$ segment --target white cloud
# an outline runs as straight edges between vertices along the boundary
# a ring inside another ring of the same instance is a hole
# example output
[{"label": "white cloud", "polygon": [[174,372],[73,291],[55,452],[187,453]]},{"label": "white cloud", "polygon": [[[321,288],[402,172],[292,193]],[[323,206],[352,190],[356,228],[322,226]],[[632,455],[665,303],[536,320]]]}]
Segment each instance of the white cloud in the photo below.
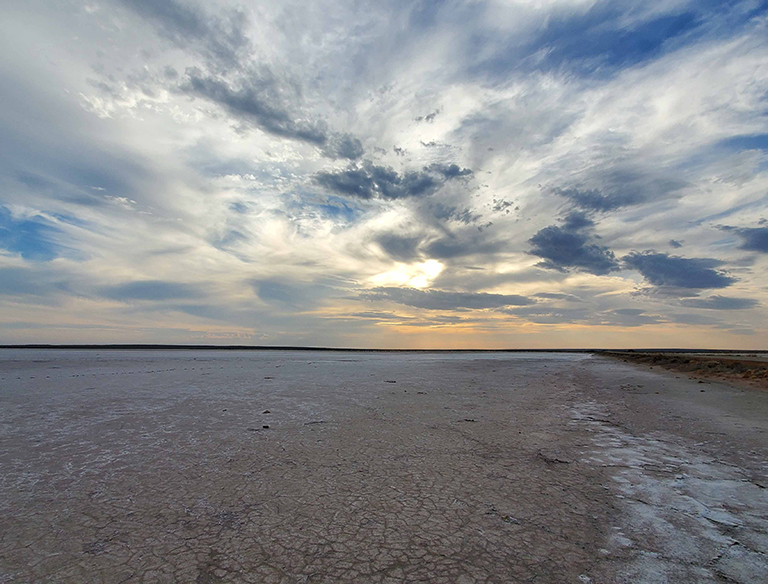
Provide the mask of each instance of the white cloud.
[{"label": "white cloud", "polygon": [[[322,329],[321,316],[358,310],[361,289],[394,286],[443,291],[535,296],[538,292],[586,294],[596,314],[637,306],[658,320],[672,319],[678,300],[646,291],[637,272],[629,270],[598,276],[538,269],[528,240],[584,202],[562,194],[564,188],[593,192],[594,239],[621,258],[635,249],[722,260],[737,280],[727,295],[766,301],[765,257],[740,250],[738,239],[716,227],[721,224],[749,227],[768,214],[766,151],[730,149],[726,141],[734,136],[767,134],[768,54],[765,16],[739,21],[737,8],[689,37],[677,38],[635,61],[586,73],[567,60],[550,64],[559,47],[543,40],[548,24],[595,16],[628,35],[657,19],[696,10],[700,23],[719,17],[684,1],[607,4],[586,0],[453,3],[425,12],[377,2],[358,10],[337,2],[256,3],[243,9],[230,2],[172,4],[190,15],[185,31],[144,2],[116,1],[80,6],[39,2],[10,8],[0,28],[5,46],[0,68],[7,90],[0,99],[0,128],[9,139],[0,142],[1,209],[12,209],[9,221],[41,216],[59,256],[48,264],[30,266],[17,251],[31,232],[3,248],[0,265],[46,271],[73,285],[51,285],[49,298],[65,304],[78,323],[107,322],[153,339],[182,339],[186,331],[308,339]],[[365,160],[403,175],[436,163],[471,168],[471,178],[450,181],[428,197],[389,201],[353,199],[318,187],[316,173],[347,169],[349,160],[328,158],[327,142],[304,134],[307,127],[330,137],[347,135],[362,142]],[[98,290],[130,281],[162,281],[198,287],[202,296],[164,307],[135,302],[128,315],[123,304],[101,299]],[[306,308],[272,314],[251,283],[267,280],[322,290]],[[234,89],[227,96],[185,90],[191,68]],[[0,321],[35,320],[18,306],[39,300],[5,295],[0,306]],[[338,327],[338,341],[388,326],[351,321]],[[535,316],[563,326],[595,324],[570,311]],[[713,318],[749,326],[760,306]],[[654,323],[619,312],[615,326]],[[669,240],[685,240],[682,248],[670,250]]]}]

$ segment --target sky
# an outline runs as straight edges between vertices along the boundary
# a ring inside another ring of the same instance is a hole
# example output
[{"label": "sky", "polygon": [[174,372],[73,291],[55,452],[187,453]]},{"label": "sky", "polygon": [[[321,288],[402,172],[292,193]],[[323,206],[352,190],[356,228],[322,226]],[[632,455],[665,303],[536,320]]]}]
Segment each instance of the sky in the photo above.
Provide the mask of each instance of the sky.
[{"label": "sky", "polygon": [[192,343],[385,348],[503,348],[666,347],[768,349],[768,1],[665,0],[348,1],[30,0],[3,3],[0,21],[0,343]]}]

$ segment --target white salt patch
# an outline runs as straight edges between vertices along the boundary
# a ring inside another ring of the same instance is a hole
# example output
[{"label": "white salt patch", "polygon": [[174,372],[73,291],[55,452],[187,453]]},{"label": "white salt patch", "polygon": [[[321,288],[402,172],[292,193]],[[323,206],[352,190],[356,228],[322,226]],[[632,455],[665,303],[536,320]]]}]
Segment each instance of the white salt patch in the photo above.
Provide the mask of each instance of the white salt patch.
[{"label": "white salt patch", "polygon": [[662,433],[634,436],[610,422],[596,403],[579,404],[572,412],[573,424],[586,425],[592,428],[594,448],[584,454],[582,463],[614,469],[608,488],[615,494],[622,512],[608,539],[605,557],[624,558],[630,553],[629,563],[619,576],[622,582],[717,581],[721,575],[742,583],[765,581],[768,573],[768,558],[765,554],[768,526],[768,492],[747,480],[747,472],[737,466],[723,463],[696,450],[682,439]]}]

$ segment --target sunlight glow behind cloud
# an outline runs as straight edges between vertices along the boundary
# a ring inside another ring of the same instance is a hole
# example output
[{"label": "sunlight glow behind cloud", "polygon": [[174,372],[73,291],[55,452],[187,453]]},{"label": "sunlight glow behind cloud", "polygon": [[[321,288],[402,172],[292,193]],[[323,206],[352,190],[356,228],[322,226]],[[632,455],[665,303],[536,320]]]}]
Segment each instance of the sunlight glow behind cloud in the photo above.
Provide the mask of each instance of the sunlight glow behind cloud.
[{"label": "sunlight glow behind cloud", "polygon": [[232,342],[380,347],[672,345],[768,348],[768,138],[768,6],[763,2],[702,3],[691,0],[550,0],[434,3],[297,1],[100,0],[96,2],[33,0],[4,7],[0,35],[0,342]]}]

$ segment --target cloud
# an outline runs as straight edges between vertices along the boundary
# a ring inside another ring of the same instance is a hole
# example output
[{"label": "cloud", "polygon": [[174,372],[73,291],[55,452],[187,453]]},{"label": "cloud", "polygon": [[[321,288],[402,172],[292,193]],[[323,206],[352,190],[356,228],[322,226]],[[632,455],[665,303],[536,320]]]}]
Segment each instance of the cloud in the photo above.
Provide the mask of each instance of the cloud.
[{"label": "cloud", "polygon": [[518,295],[513,295],[477,293],[449,292],[440,290],[422,290],[411,288],[379,287],[361,293],[360,298],[372,301],[386,301],[429,310],[486,309],[495,309],[510,306],[520,306],[536,303],[535,299]]},{"label": "cloud", "polygon": [[141,280],[103,287],[99,291],[102,297],[125,302],[130,301],[159,301],[196,298],[201,296],[201,291],[198,287],[184,283],[156,280]]},{"label": "cloud", "polygon": [[461,168],[455,164],[448,165],[435,163],[428,166],[425,170],[442,174],[447,179],[471,176],[473,174],[472,170],[465,168]]},{"label": "cloud", "polygon": [[352,312],[345,316],[353,318],[368,319],[382,322],[389,321],[393,321],[397,322],[413,320],[414,317],[400,316],[394,313],[375,311],[366,311],[362,312]]},{"label": "cloud", "polygon": [[575,212],[568,215],[565,219],[562,226],[549,226],[536,233],[529,241],[533,248],[528,252],[545,260],[540,263],[542,267],[560,270],[571,268],[584,271],[598,275],[603,275],[619,269],[619,265],[613,252],[606,247],[591,242],[594,236],[590,231],[594,224],[591,220],[582,213]]},{"label": "cloud", "polygon": [[447,206],[439,203],[430,207],[434,217],[437,219],[448,221],[455,221],[465,225],[469,225],[478,221],[481,217],[480,215],[472,212],[472,210],[468,209],[459,210],[456,206]]},{"label": "cloud", "polygon": [[48,268],[52,264],[33,264],[34,268],[12,266],[0,267],[0,294],[21,299],[27,296],[36,297],[36,301],[51,299],[58,294],[71,292],[72,287],[66,276]]},{"label": "cloud", "polygon": [[693,298],[681,300],[681,304],[686,307],[693,308],[698,308],[714,310],[737,310],[754,308],[760,304],[758,300],[750,298],[727,297],[716,295],[705,298]]},{"label": "cloud", "polygon": [[332,134],[328,139],[322,149],[323,154],[330,158],[340,158],[344,159],[355,160],[363,156],[365,150],[360,140],[348,134]]},{"label": "cloud", "polygon": [[137,14],[153,23],[162,35],[181,47],[193,46],[208,59],[209,63],[220,69],[235,68],[239,66],[244,53],[249,47],[250,43],[246,33],[249,23],[245,14],[238,10],[231,10],[219,15],[208,13],[196,7],[173,0],[120,0],[122,4]]},{"label": "cloud", "polygon": [[755,251],[763,253],[768,253],[768,227],[759,227],[755,228],[728,228],[736,233],[742,240],[739,249],[750,251]]},{"label": "cloud", "polygon": [[598,326],[635,327],[662,323],[666,320],[659,315],[649,314],[643,309],[628,308],[604,310],[597,310],[593,307],[562,307],[549,304],[539,304],[539,305],[516,308],[504,308],[502,312],[539,324],[581,323],[587,325]]},{"label": "cloud", "polygon": [[713,269],[722,266],[724,262],[710,258],[685,258],[662,253],[646,252],[640,253],[634,252],[623,257],[622,260],[627,267],[638,270],[648,282],[655,286],[688,289],[699,289],[724,288],[734,283],[736,279]]},{"label": "cloud", "polygon": [[418,248],[422,241],[422,237],[411,237],[401,236],[394,233],[384,233],[377,236],[375,240],[378,245],[391,257],[396,260],[404,262],[410,262],[419,257]]},{"label": "cloud", "polygon": [[[382,293],[370,311],[406,312],[415,328],[397,342],[431,346],[466,343],[473,346],[584,343],[705,343],[694,327],[660,326],[623,334],[620,328],[673,320],[672,310],[708,316],[698,326],[755,327],[761,347],[768,335],[749,303],[767,304],[768,277],[761,267],[766,225],[754,222],[768,210],[766,2],[597,2],[578,0],[535,2],[424,2],[405,7],[387,0],[361,12],[348,3],[173,0],[106,0],[73,10],[70,3],[14,3],[0,27],[16,50],[0,55],[4,83],[0,98],[0,297],[0,337],[22,338],[3,329],[2,322],[51,323],[51,328],[29,329],[27,338],[55,338],[55,324],[107,322],[114,338],[192,342],[194,334],[255,333],[254,343],[392,346],[392,330],[408,317],[358,316],[361,290],[369,286],[413,286],[418,291]],[[680,255],[682,243],[694,264],[695,277],[674,277],[692,266],[660,266],[654,250]],[[486,296],[457,297],[456,293],[514,291],[536,303],[518,305]],[[491,307],[472,326],[466,304]],[[725,235],[712,229],[713,221],[738,225]],[[738,345],[724,328],[718,344]],[[446,311],[419,309],[412,304],[449,307]],[[649,251],[622,263],[631,250]]]},{"label": "cloud", "polygon": [[392,168],[376,165],[366,160],[362,165],[352,165],[344,170],[328,172],[319,172],[314,177],[315,182],[326,189],[341,195],[352,196],[364,199],[372,199],[376,198],[388,200],[427,196],[433,194],[449,180],[470,175],[469,169],[461,169],[456,165],[442,165],[434,164],[421,171],[406,171],[400,174]]},{"label": "cloud", "polygon": [[685,182],[675,178],[655,175],[658,171],[642,171],[619,168],[595,172],[592,181],[601,184],[600,188],[581,188],[575,187],[554,189],[555,194],[565,198],[572,202],[575,206],[586,211],[606,212],[667,198],[676,195],[686,186]]},{"label": "cloud", "polygon": [[491,255],[496,253],[505,247],[504,241],[495,241],[484,238],[480,232],[474,232],[470,236],[462,235],[463,236],[452,235],[435,240],[429,243],[425,248],[426,254],[433,258],[442,259],[448,259],[462,257],[477,254]]},{"label": "cloud", "polygon": [[389,256],[398,261],[409,262],[424,256],[434,259],[445,260],[479,254],[485,257],[495,254],[508,246],[508,242],[486,238],[482,230],[462,228],[477,218],[466,211],[460,212],[439,208],[435,214],[435,218],[441,221],[454,221],[460,225],[457,233],[451,233],[446,226],[441,226],[439,236],[425,233],[403,235],[393,232],[386,232],[376,236],[375,241]]},{"label": "cloud", "polygon": [[560,300],[578,302],[582,302],[582,299],[576,296],[571,294],[559,293],[552,293],[542,292],[534,295],[535,297],[544,299],[549,300]]},{"label": "cloud", "polygon": [[595,311],[585,308],[568,308],[536,305],[538,306],[533,306],[518,308],[512,307],[501,309],[501,312],[520,318],[527,321],[539,324],[554,324],[584,322],[593,317]]},{"label": "cloud", "polygon": [[441,109],[438,109],[424,116],[419,116],[413,119],[417,122],[423,122],[432,123],[437,116],[437,115],[441,113]]},{"label": "cloud", "polygon": [[327,277],[320,278],[315,280],[297,281],[284,277],[275,276],[275,277],[253,280],[251,284],[262,302],[274,307],[298,312],[311,309],[319,305],[327,299],[335,295],[339,295],[340,288],[344,287],[345,283],[342,279]]},{"label": "cloud", "polygon": [[511,213],[509,208],[516,204],[514,201],[508,201],[504,199],[496,200],[498,199],[493,199],[493,205],[492,210],[495,212],[504,212],[507,214]]},{"label": "cloud", "polygon": [[264,70],[260,76],[254,72],[248,75],[240,87],[234,88],[224,81],[193,68],[187,71],[188,79],[180,88],[188,94],[206,99],[221,106],[233,117],[244,124],[255,127],[269,134],[280,137],[298,140],[320,148],[323,154],[331,158],[357,159],[363,155],[364,151],[362,144],[358,139],[346,134],[336,134],[329,131],[326,124],[299,118],[289,110],[285,89],[268,70]]}]

